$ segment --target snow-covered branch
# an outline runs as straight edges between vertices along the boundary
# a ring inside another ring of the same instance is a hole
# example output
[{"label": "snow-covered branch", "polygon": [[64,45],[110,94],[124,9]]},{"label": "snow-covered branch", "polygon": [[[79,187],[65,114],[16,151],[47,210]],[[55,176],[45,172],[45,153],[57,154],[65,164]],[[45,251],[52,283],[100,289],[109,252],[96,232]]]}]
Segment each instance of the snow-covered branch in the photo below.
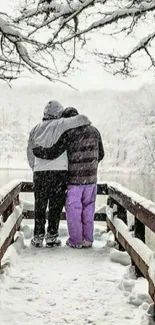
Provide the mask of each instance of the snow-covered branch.
[{"label": "snow-covered branch", "polygon": [[8,70],[9,76],[12,67],[12,78],[17,77],[23,69],[27,68],[51,80],[55,79],[61,75],[66,73],[73,67],[76,62],[79,62],[79,52],[83,46],[87,50],[89,46],[89,41],[92,34],[101,30],[104,43],[104,35],[115,36],[121,37],[121,35],[129,37],[129,35],[134,35],[143,20],[150,26],[150,15],[152,15],[151,26],[151,31],[142,37],[140,34],[136,37],[137,43],[125,53],[121,54],[121,49],[117,55],[114,48],[113,53],[102,52],[94,48],[93,52],[101,58],[106,66],[114,66],[116,72],[120,72],[124,74],[130,74],[132,69],[130,64],[134,55],[142,50],[148,57],[151,62],[151,67],[154,67],[154,59],[153,55],[148,47],[152,45],[152,41],[155,36],[155,27],[153,15],[155,11],[155,1],[147,0],[143,1],[137,0],[65,0],[34,0],[23,0],[22,5],[19,6],[20,11],[17,17],[10,17],[0,12],[0,26],[1,42],[0,57],[4,59],[0,61],[0,69],[1,75],[6,75]]},{"label": "snow-covered branch", "polygon": [[[8,80],[17,79],[23,69],[26,68],[32,71],[34,71],[46,77],[52,81],[52,78],[48,72],[52,72],[49,68],[38,61],[34,60],[32,57],[31,51],[27,50],[31,47],[29,46],[38,47],[42,45],[38,42],[30,39],[23,34],[16,28],[7,21],[0,17],[0,30],[1,38],[0,61],[0,79],[4,80]],[[45,70],[47,70],[47,75],[45,74]]]}]

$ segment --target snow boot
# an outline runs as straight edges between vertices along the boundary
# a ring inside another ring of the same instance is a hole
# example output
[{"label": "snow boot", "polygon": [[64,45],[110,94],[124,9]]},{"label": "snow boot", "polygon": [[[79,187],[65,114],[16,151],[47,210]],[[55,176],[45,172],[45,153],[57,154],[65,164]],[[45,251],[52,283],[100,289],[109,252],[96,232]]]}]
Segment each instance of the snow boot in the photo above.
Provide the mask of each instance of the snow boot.
[{"label": "snow boot", "polygon": [[48,233],[45,235],[46,247],[50,247],[61,246],[61,240],[57,238],[57,237],[52,235]]},{"label": "snow boot", "polygon": [[66,245],[72,248],[81,249],[82,247],[82,245],[80,244],[72,244],[69,242],[69,238],[66,242]]},{"label": "snow boot", "polygon": [[91,248],[92,246],[92,242],[86,241],[88,240],[83,240],[82,247],[85,248]]},{"label": "snow boot", "polygon": [[44,235],[40,234],[42,235],[35,235],[31,241],[31,244],[35,247],[39,247],[39,248],[43,246]]}]

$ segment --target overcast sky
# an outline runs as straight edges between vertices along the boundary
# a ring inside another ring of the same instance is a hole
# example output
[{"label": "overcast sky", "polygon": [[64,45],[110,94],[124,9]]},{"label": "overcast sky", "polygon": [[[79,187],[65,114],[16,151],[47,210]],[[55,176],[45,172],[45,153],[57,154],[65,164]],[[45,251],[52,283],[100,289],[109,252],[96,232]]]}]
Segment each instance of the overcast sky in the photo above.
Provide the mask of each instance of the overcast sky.
[{"label": "overcast sky", "polygon": [[[98,89],[106,88],[125,89],[130,89],[137,88],[143,84],[145,82],[153,80],[152,74],[148,73],[143,73],[137,78],[125,80],[122,80],[121,77],[117,77],[117,78],[105,72],[102,66],[96,63],[94,57],[89,56],[89,63],[83,65],[82,67],[82,71],[77,70],[72,76],[68,76],[65,80],[69,82],[79,89],[79,90]],[[16,5],[21,1],[17,0],[0,0],[0,12],[4,11],[9,13],[11,7],[13,7],[12,3]],[[22,79],[22,82],[20,78],[20,83],[23,82],[29,82],[30,78]],[[37,77],[37,82],[44,82],[42,78],[38,78],[38,75]],[[108,42],[106,45],[106,39],[104,42],[104,47],[109,46]],[[96,37],[96,42],[97,40],[97,35]]]}]

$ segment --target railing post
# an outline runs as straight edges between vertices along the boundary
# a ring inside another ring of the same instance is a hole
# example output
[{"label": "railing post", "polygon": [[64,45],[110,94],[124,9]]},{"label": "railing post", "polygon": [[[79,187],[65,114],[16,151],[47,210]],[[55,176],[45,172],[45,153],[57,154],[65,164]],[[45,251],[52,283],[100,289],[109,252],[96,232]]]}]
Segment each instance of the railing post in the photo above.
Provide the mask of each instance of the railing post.
[{"label": "railing post", "polygon": [[[109,207],[109,208],[113,209],[114,207],[115,204],[116,206],[116,203],[112,197],[111,199],[110,195],[107,200],[107,204]],[[114,218],[117,213],[116,211],[113,211],[113,216]],[[109,232],[111,230],[108,226],[107,224],[107,232]]]},{"label": "railing post", "polygon": [[[127,225],[127,211],[124,207],[117,203],[117,218],[121,220]],[[120,251],[125,251],[125,250],[119,242],[118,247]]]},{"label": "railing post", "polygon": [[[14,205],[16,206],[20,204],[19,195],[19,193],[14,200]],[[17,230],[20,231],[21,224]],[[14,239],[13,242],[11,243],[14,243]]]},{"label": "railing post", "polygon": [[135,237],[141,240],[145,243],[145,225],[135,217],[135,226],[134,233]]},{"label": "railing post", "polygon": [[[135,238],[137,238],[144,242],[145,244],[145,226],[141,221],[136,218],[136,215],[135,217],[134,230],[134,234]],[[135,273],[137,278],[139,277],[143,277],[143,274],[142,273],[136,265],[135,265],[133,261],[132,260],[132,265],[133,265],[135,269]]]},{"label": "railing post", "polygon": [[9,215],[13,212],[13,209],[14,205],[12,201],[11,203],[8,207],[3,213],[3,222],[5,223],[7,220]]},{"label": "railing post", "polygon": [[16,205],[14,206],[19,205],[19,193],[16,198],[14,200],[14,205]]},{"label": "railing post", "polygon": [[[115,204],[116,208],[117,206],[117,210],[115,211],[113,211],[113,217],[117,216],[117,218],[118,218],[124,222],[126,225],[127,223],[127,210],[112,198],[110,197],[108,197],[107,201],[107,205],[111,208],[113,209]],[[115,239],[118,243],[118,248],[120,251],[124,251],[124,249],[120,243],[118,241],[116,236]],[[107,232],[111,230],[109,228],[107,225]]]},{"label": "railing post", "polygon": [[[14,207],[15,205],[19,205],[19,193],[10,204],[7,209],[3,212],[3,222],[5,223],[10,215],[12,212],[13,214]],[[14,237],[11,242],[12,245],[14,242]],[[20,229],[19,227],[18,232]]]},{"label": "railing post", "polygon": [[[109,196],[107,199],[107,206],[109,206],[109,208],[113,208],[113,203],[111,198]],[[107,228],[107,232],[111,231],[110,230],[110,229],[107,223],[106,224]]]}]

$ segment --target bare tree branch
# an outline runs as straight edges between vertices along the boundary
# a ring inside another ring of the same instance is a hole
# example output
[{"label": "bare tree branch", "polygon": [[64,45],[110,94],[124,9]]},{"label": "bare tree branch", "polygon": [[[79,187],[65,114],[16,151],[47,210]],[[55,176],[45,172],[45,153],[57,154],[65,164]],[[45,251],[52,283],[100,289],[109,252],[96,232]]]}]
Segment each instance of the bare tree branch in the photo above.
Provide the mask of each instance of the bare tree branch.
[{"label": "bare tree branch", "polygon": [[[132,65],[132,61],[135,55],[141,51],[148,57],[151,64],[150,68],[154,68],[154,64],[155,58],[149,48],[153,43],[155,36],[155,24],[154,20],[155,8],[155,0],[65,0],[61,1],[55,0],[24,0],[21,7],[19,3],[19,12],[18,17],[11,17],[0,11],[0,33],[1,37],[0,60],[0,76],[4,76],[8,80],[12,71],[10,80],[18,77],[23,70],[27,69],[37,73],[51,81],[57,80],[62,75],[66,74],[69,70],[75,66],[75,62],[79,60],[78,53],[83,50],[83,45],[86,50],[89,45],[89,38],[100,30],[104,41],[104,36],[122,38],[123,42],[125,37],[129,38],[136,35],[135,45],[125,54],[121,54],[121,49],[118,54],[116,48],[112,53],[102,52],[98,49],[93,49],[94,54],[98,57],[107,69],[112,69],[112,73],[120,73],[124,75],[131,75],[133,71]],[[143,37],[136,34],[137,29],[141,24],[143,20],[147,27],[151,26],[147,36]],[[40,37],[41,31],[44,38]]]}]

